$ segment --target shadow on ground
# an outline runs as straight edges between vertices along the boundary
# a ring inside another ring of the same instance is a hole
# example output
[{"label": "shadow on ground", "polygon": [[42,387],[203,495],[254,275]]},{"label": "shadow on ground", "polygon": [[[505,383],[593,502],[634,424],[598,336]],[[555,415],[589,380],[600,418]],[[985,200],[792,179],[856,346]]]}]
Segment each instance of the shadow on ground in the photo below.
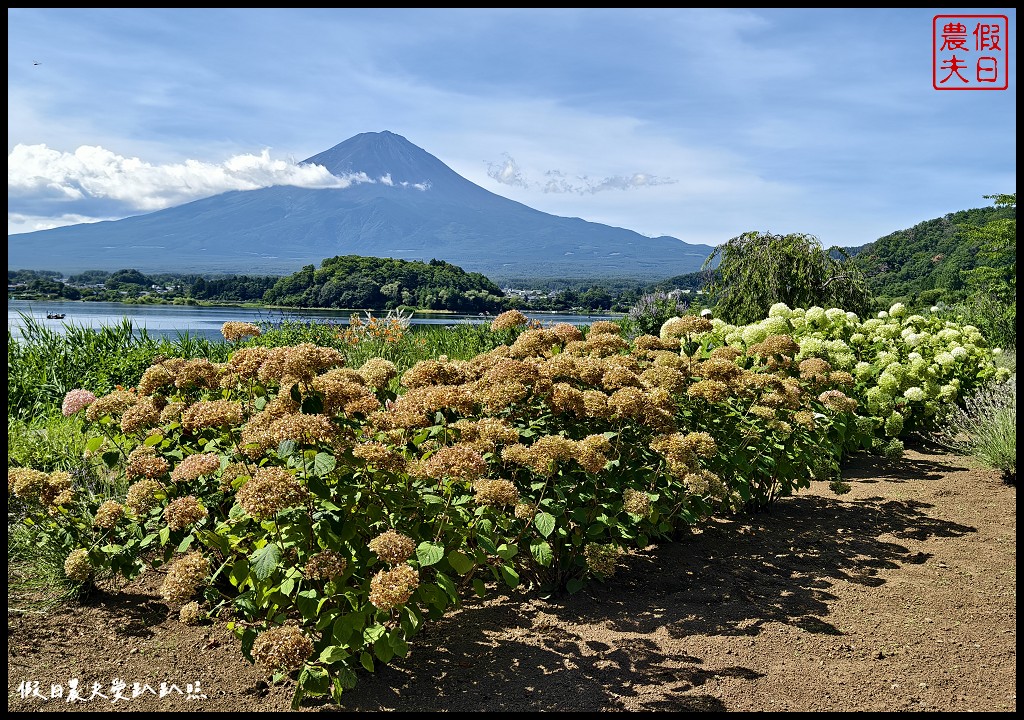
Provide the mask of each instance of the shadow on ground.
[{"label": "shadow on ground", "polygon": [[[413,656],[361,677],[356,688],[345,696],[341,708],[326,705],[324,709],[360,711],[399,707],[409,696],[435,710],[598,711],[621,708],[628,697],[631,707],[663,711],[729,711],[718,699],[699,690],[713,676],[755,680],[761,674],[743,666],[711,667],[727,657],[700,658],[673,651],[673,639],[695,636],[757,636],[768,623],[785,623],[811,633],[843,635],[829,617],[830,590],[838,580],[874,586],[884,584],[877,571],[926,562],[929,556],[880,537],[920,540],[937,537],[959,537],[976,531],[972,527],[931,518],[925,512],[931,505],[915,500],[897,501],[872,498],[854,502],[813,496],[787,498],[765,513],[709,523],[700,534],[629,556],[614,577],[574,595],[523,602],[517,595],[512,602],[480,603],[430,624],[416,640]],[[929,478],[934,462],[904,463],[904,477]],[[594,627],[606,628],[616,643],[596,642],[586,634]],[[660,690],[646,704],[644,689],[655,686]]]}]

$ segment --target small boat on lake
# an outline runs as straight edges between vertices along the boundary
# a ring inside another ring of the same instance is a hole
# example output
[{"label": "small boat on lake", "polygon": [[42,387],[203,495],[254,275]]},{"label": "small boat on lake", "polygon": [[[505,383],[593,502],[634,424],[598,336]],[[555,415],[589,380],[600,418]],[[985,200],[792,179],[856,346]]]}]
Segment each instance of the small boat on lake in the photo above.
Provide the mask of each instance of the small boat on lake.
[{"label": "small boat on lake", "polygon": [[46,317],[49,319],[64,319],[67,313],[48,313]]}]

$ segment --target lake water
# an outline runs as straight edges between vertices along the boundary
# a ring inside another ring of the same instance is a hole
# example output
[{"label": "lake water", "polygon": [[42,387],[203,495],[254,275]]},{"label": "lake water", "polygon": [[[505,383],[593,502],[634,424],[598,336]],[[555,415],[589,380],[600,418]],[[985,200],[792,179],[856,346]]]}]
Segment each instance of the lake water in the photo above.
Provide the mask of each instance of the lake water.
[{"label": "lake water", "polygon": [[[54,330],[63,332],[68,326],[94,328],[117,325],[126,317],[135,329],[145,329],[150,336],[175,338],[186,333],[191,337],[201,337],[216,341],[224,340],[220,330],[224,322],[235,321],[258,323],[266,322],[279,323],[288,320],[347,325],[353,310],[294,310],[166,305],[136,305],[106,302],[63,302],[8,300],[8,328],[17,335],[24,324],[22,314]],[[492,316],[416,312],[412,319],[413,324],[453,325],[468,323],[490,323]],[[580,315],[523,311],[527,317],[541,321],[546,325],[565,322],[576,325],[588,325],[598,320],[617,319],[611,315]],[[65,319],[47,319],[47,314],[63,314]],[[378,311],[374,316],[383,318],[387,313]]]}]

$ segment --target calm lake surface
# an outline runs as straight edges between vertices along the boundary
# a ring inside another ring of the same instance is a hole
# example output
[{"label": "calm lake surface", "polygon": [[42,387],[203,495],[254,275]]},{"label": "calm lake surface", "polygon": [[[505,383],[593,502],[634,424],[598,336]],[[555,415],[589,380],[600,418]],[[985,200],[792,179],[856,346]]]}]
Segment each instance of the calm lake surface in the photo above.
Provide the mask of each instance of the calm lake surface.
[{"label": "calm lake surface", "polygon": [[[62,331],[69,327],[96,328],[118,324],[127,318],[137,330],[145,329],[150,336],[175,338],[187,334],[191,337],[201,337],[216,341],[224,340],[220,330],[224,322],[235,321],[258,323],[279,323],[285,321],[316,322],[347,325],[353,310],[293,310],[165,305],[136,305],[106,302],[63,302],[8,300],[8,327],[17,337],[24,324],[22,314],[53,330]],[[455,325],[469,323],[489,323],[493,316],[417,312],[412,319],[412,324]],[[588,325],[598,320],[617,319],[612,315],[582,315],[536,312],[523,312],[527,317],[541,321],[546,325],[565,322],[576,325]],[[65,314],[64,320],[47,319],[47,314]],[[382,318],[387,314],[379,311],[375,316]]]}]

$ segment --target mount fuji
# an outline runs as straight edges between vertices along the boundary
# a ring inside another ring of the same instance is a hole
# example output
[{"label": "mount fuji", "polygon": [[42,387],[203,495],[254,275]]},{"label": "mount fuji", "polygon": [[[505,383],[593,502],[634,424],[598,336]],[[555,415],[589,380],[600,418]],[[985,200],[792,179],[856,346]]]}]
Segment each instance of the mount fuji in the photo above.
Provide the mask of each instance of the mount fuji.
[{"label": "mount fuji", "polygon": [[651,238],[623,228],[548,214],[490,192],[459,175],[437,158],[394,132],[364,132],[302,162],[322,165],[332,174],[344,177],[357,174],[365,180],[343,188],[313,189],[282,185],[252,190],[228,192],[157,211],[118,220],[74,225],[8,236],[8,269],[54,270],[70,274],[92,269],[114,270],[132,268],[148,273],[258,274],[285,275],[337,255],[356,255],[425,261],[440,259],[500,282],[520,278],[629,279],[654,281],[698,270],[715,248],[666,236]]}]

